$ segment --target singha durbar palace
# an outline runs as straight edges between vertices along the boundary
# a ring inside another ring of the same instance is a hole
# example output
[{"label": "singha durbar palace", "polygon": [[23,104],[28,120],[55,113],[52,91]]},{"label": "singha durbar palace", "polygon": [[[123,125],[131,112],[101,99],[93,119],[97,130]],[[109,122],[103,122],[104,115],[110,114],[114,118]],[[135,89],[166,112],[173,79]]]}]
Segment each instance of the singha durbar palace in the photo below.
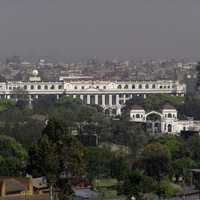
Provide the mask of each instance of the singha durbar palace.
[{"label": "singha durbar palace", "polygon": [[146,81],[106,81],[89,79],[73,78],[60,78],[59,81],[51,82],[46,82],[41,79],[37,70],[33,70],[32,75],[30,76],[28,81],[8,81],[0,83],[0,94],[1,98],[12,99],[16,99],[16,95],[19,90],[23,90],[28,94],[30,104],[34,99],[38,99],[42,96],[47,95],[55,95],[57,99],[64,95],[68,96],[77,97],[81,99],[85,104],[93,104],[100,105],[108,114],[115,115],[121,115],[121,109],[127,100],[131,99],[134,95],[139,96],[143,96],[145,99],[148,94],[166,94],[178,96],[184,96],[186,92],[186,85],[175,80],[168,80]]}]

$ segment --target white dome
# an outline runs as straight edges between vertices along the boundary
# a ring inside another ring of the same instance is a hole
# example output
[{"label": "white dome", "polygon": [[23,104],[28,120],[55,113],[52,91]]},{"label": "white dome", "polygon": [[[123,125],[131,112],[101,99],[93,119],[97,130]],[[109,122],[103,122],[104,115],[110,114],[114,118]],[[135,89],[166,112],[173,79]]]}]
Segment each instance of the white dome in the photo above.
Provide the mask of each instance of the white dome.
[{"label": "white dome", "polygon": [[37,71],[36,69],[32,71],[32,75],[34,76],[38,76],[39,73],[38,70]]}]

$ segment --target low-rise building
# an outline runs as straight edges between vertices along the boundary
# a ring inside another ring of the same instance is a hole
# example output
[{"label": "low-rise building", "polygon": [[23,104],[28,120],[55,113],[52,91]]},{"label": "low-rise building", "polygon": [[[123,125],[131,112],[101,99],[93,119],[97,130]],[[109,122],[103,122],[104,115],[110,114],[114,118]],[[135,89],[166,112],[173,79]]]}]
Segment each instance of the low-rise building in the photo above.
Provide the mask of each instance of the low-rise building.
[{"label": "low-rise building", "polygon": [[184,130],[186,131],[189,130],[200,131],[200,121],[196,121],[191,118],[186,119],[188,120],[179,120],[178,117],[178,113],[176,109],[172,106],[168,104],[167,104],[162,107],[161,111],[153,111],[147,112],[140,106],[135,105],[131,108],[130,113],[130,121],[140,123],[146,123],[146,126],[151,132],[156,133],[163,133],[175,134],[179,133]]}]

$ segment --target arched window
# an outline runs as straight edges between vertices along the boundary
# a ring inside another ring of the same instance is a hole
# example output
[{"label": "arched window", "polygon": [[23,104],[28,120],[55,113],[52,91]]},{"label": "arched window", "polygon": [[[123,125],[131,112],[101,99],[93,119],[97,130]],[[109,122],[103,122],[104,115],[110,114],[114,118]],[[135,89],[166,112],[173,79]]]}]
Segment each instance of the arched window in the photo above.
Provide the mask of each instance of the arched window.
[{"label": "arched window", "polygon": [[156,87],[155,83],[154,85],[153,83],[152,88],[155,89]]},{"label": "arched window", "polygon": [[140,118],[140,115],[138,114],[136,114],[136,118]]},{"label": "arched window", "polygon": [[96,86],[96,89],[99,89],[99,86]]},{"label": "arched window", "polygon": [[62,85],[60,85],[59,84],[58,89],[62,89]]},{"label": "arched window", "polygon": [[84,90],[86,88],[84,86],[80,86],[82,87],[80,88]]},{"label": "arched window", "polygon": [[120,89],[123,87],[120,85],[119,84],[117,88]]},{"label": "arched window", "polygon": [[27,89],[27,85],[24,85],[24,90],[26,90]]},{"label": "arched window", "polygon": [[77,86],[74,86],[75,91],[77,88]]},{"label": "arched window", "polygon": [[126,84],[124,87],[124,89],[128,89],[128,85]]},{"label": "arched window", "polygon": [[135,115],[132,115],[132,118],[135,118]]},{"label": "arched window", "polygon": [[48,90],[48,85],[45,85],[44,88],[46,90]]},{"label": "arched window", "polygon": [[103,89],[106,89],[106,86],[103,86]]},{"label": "arched window", "polygon": [[34,85],[31,85],[31,90],[33,90],[34,89]]},{"label": "arched window", "polygon": [[149,85],[147,83],[145,86],[145,89],[149,89]]},{"label": "arched window", "polygon": [[132,88],[133,89],[135,89],[135,85],[133,83]]},{"label": "arched window", "polygon": [[172,114],[170,113],[168,113],[168,118],[172,118]]},{"label": "arched window", "polygon": [[160,88],[161,89],[164,87],[161,85]]},{"label": "arched window", "polygon": [[40,90],[41,89],[41,85],[38,85],[37,89]]},{"label": "arched window", "polygon": [[168,133],[172,132],[172,125],[170,124],[168,124]]},{"label": "arched window", "polygon": [[140,89],[142,89],[142,85],[140,83],[138,87]]},{"label": "arched window", "polygon": [[51,89],[55,89],[55,86],[53,85],[51,85]]}]

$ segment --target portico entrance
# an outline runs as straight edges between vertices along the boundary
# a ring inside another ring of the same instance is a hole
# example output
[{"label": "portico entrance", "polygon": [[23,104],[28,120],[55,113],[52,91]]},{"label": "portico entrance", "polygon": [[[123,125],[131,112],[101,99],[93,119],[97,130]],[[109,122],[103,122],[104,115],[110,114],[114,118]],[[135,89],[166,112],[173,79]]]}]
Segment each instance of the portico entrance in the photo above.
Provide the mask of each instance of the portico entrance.
[{"label": "portico entrance", "polygon": [[147,114],[146,117],[146,127],[147,131],[148,131],[154,134],[158,134],[162,132],[161,129],[161,123],[162,115],[160,113],[156,112],[151,112]]}]

